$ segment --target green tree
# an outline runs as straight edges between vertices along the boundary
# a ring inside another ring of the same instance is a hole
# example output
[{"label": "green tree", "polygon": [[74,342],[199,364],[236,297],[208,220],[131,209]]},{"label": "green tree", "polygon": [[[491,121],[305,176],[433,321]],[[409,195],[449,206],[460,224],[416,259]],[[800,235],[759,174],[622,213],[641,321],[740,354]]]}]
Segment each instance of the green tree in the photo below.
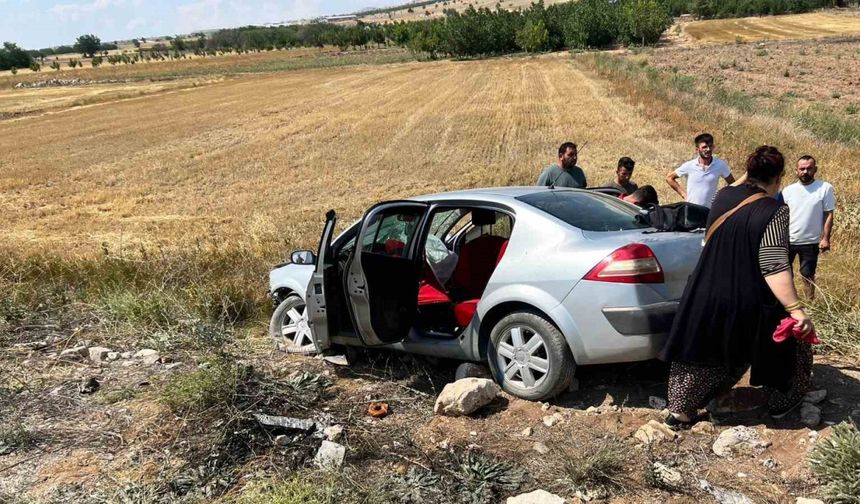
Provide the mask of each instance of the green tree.
[{"label": "green tree", "polygon": [[516,41],[518,46],[523,50],[530,53],[546,50],[549,38],[549,33],[545,25],[543,20],[534,21],[528,20],[520,30],[516,33]]},{"label": "green tree", "polygon": [[185,41],[180,36],[176,36],[170,40],[171,48],[175,51],[185,51],[186,47]]},{"label": "green tree", "polygon": [[622,38],[627,42],[646,44],[651,44],[657,42],[665,30],[670,27],[673,21],[666,5],[659,0],[627,0],[621,7],[622,26],[626,29],[626,33],[622,34]]},{"label": "green tree", "polygon": [[566,21],[564,29],[566,45],[570,48],[596,48],[609,46],[617,41],[619,32],[618,13],[617,3],[609,0],[581,0],[574,4],[571,14]]},{"label": "green tree", "polygon": [[32,56],[26,51],[20,48],[16,44],[9,42],[5,42],[0,50],[0,70],[8,70],[13,67],[18,68],[28,68],[32,62]]},{"label": "green tree", "polygon": [[133,45],[137,48],[139,49],[141,46],[141,41],[136,38],[132,40]]},{"label": "green tree", "polygon": [[56,60],[51,63],[50,67],[56,71],[59,71],[61,67],[59,62]]},{"label": "green tree", "polygon": [[90,57],[94,56],[96,52],[100,50],[101,44],[101,40],[96,36],[92,34],[86,34],[78,37],[75,42],[74,49],[85,57]]}]

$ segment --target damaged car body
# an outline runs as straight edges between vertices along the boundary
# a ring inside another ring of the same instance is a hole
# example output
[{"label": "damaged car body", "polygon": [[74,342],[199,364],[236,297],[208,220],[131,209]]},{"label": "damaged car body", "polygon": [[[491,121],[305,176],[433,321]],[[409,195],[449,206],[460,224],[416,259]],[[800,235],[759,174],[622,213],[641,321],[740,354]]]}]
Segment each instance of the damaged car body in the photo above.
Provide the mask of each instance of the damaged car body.
[{"label": "damaged car body", "polygon": [[276,305],[269,331],[281,347],[292,352],[325,352],[335,345],[388,348],[412,353],[488,364],[495,380],[509,393],[528,400],[547,399],[567,389],[577,366],[653,359],[669,331],[680,297],[702,249],[701,232],[657,232],[642,217],[639,209],[612,196],[589,190],[524,187],[466,190],[380,203],[370,208],[361,219],[334,238],[337,215],[329,211],[317,252],[294,251],[291,262],[270,272],[270,292]]}]

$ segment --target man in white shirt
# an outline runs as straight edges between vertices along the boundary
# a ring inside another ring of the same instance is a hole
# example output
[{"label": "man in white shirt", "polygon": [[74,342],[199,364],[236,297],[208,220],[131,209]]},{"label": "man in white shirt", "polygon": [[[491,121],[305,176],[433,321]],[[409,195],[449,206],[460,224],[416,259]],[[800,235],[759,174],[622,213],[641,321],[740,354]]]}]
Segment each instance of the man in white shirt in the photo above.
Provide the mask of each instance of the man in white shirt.
[{"label": "man in white shirt", "polygon": [[[697,152],[696,158],[683,164],[677,169],[667,175],[666,180],[670,187],[688,202],[704,206],[710,208],[712,202],[717,191],[719,179],[724,178],[727,184],[732,184],[734,179],[727,163],[721,159],[716,158],[713,154],[714,148],[714,137],[706,132],[697,136],[694,141]],[[682,188],[677,179],[686,177],[686,189]]]},{"label": "man in white shirt", "polygon": [[814,282],[819,253],[828,251],[831,247],[830,240],[836,202],[834,190],[831,184],[814,178],[817,168],[815,158],[806,154],[797,161],[796,174],[799,181],[783,189],[782,196],[790,211],[789,240],[790,261],[793,266],[795,256],[800,256],[800,273],[803,280],[803,290],[808,298],[813,299],[815,292]]}]

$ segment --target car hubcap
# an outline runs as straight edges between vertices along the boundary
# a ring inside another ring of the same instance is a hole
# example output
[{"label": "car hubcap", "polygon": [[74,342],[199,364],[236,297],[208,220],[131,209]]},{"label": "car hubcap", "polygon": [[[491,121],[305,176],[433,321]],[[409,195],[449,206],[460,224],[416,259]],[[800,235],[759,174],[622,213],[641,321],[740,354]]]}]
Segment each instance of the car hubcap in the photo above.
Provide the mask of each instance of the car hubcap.
[{"label": "car hubcap", "polygon": [[287,348],[291,350],[302,350],[313,346],[313,342],[308,321],[306,307],[305,305],[298,305],[287,311],[284,317],[281,332],[286,344]]},{"label": "car hubcap", "polygon": [[504,335],[498,345],[497,352],[497,363],[508,382],[523,388],[532,388],[540,386],[548,374],[549,370],[549,361],[545,344],[543,338],[540,334],[529,328],[521,326],[515,326]]}]

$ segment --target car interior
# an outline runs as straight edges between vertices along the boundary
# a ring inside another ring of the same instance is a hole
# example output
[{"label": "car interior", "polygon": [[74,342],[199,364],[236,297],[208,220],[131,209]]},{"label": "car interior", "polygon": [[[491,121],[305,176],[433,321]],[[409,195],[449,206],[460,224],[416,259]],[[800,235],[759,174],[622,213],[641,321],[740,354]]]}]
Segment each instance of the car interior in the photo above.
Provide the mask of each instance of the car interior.
[{"label": "car interior", "polygon": [[[470,322],[491,276],[504,255],[513,225],[513,218],[506,213],[489,209],[470,207],[449,207],[433,210],[423,250],[419,251],[420,270],[418,275],[416,328],[428,336],[442,338],[455,338]],[[381,218],[379,222],[373,224],[362,245],[362,250],[389,257],[405,257],[420,219],[401,213]],[[329,294],[330,329],[339,334],[354,334],[344,290],[334,283],[327,287]],[[355,249],[355,234],[334,245],[335,273],[331,276],[332,282],[340,282],[352,259]]]},{"label": "car interior", "polygon": [[419,278],[417,327],[429,335],[439,337],[454,337],[469,324],[476,311],[478,303],[492,275],[505,253],[513,224],[511,215],[490,209],[461,207],[436,210],[432,216],[424,251],[423,264]]}]

